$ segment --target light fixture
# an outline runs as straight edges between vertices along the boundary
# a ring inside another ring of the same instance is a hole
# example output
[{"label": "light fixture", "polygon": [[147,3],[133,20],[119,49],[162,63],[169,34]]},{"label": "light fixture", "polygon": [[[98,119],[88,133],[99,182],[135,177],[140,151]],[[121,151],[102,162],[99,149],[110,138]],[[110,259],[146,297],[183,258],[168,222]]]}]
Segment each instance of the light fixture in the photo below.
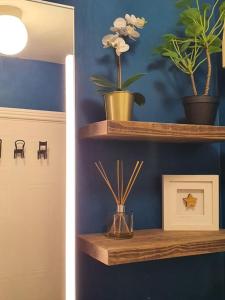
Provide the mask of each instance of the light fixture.
[{"label": "light fixture", "polygon": [[66,246],[66,273],[66,295],[65,300],[75,300],[76,295],[75,282],[76,282],[75,275],[75,266],[76,262],[75,253],[75,196],[76,193],[75,188],[75,61],[73,55],[68,55],[66,58]]},{"label": "light fixture", "polygon": [[17,54],[23,50],[27,44],[28,36],[27,30],[25,26],[21,20],[22,12],[19,8],[11,6],[1,5],[0,6],[0,54],[9,55],[13,55]]}]

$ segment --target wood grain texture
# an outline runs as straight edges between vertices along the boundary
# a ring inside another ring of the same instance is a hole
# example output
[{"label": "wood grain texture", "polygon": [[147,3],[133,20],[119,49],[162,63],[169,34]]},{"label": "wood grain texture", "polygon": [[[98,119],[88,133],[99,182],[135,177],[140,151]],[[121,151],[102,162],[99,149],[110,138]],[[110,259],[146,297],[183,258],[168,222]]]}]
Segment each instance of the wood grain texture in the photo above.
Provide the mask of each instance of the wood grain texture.
[{"label": "wood grain texture", "polygon": [[127,121],[102,121],[100,122],[92,123],[80,129],[80,138],[85,139],[103,139],[126,140],[145,140],[161,142],[216,142],[225,141],[225,127],[221,126],[203,125],[180,124],[166,123],[143,122]]},{"label": "wood grain texture", "polygon": [[225,251],[225,230],[211,232],[193,231],[163,231],[160,229],[150,229],[146,230],[141,230],[135,231],[134,238],[127,240],[116,240],[110,239],[101,234],[94,234],[80,235],[78,239],[79,241],[79,249],[99,261],[107,265],[116,265],[136,262],[140,262],[154,260],[177,257],[188,256],[221,252]]}]

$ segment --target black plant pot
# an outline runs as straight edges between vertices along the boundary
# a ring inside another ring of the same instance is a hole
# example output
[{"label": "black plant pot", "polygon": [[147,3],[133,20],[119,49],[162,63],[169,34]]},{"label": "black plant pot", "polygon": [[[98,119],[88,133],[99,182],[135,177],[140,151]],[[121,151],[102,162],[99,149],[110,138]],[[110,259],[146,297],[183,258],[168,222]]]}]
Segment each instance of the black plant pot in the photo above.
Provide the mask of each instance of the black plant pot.
[{"label": "black plant pot", "polygon": [[207,96],[202,95],[204,96],[192,96],[184,97],[183,99],[183,103],[187,122],[192,124],[213,125],[215,121],[219,102],[217,97]]}]

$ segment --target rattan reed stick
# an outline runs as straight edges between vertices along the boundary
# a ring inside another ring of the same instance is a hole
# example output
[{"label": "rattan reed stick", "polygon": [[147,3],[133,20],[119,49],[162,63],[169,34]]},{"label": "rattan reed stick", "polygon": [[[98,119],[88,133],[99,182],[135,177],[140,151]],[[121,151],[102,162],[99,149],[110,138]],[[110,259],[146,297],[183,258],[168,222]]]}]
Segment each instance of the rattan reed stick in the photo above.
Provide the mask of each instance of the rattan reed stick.
[{"label": "rattan reed stick", "polygon": [[116,168],[117,174],[117,193],[118,191],[117,196],[118,194],[117,198],[119,203],[121,203],[120,194],[120,162],[121,161],[117,160]]},{"label": "rattan reed stick", "polygon": [[110,181],[102,164],[100,161],[96,162],[95,161],[95,165],[104,180],[106,184],[110,190],[117,205],[124,205],[133,186],[136,180],[136,179],[140,172],[141,168],[143,164],[143,161],[137,161],[130,177],[124,193],[124,174],[123,161],[117,160],[116,165],[117,186],[117,196],[113,189]]},{"label": "rattan reed stick", "polygon": [[105,181],[113,196],[118,206],[120,204],[111,185],[106,174],[102,165],[101,165],[102,167],[102,171],[100,166],[99,168],[99,166],[95,161],[95,164],[99,172]]},{"label": "rattan reed stick", "polygon": [[122,204],[124,204],[125,203],[127,198],[128,198],[130,192],[135,182],[137,177],[139,174],[143,164],[143,160],[139,165],[137,170],[134,176],[133,177],[130,185],[122,200]]},{"label": "rattan reed stick", "polygon": [[120,202],[122,202],[123,196],[124,185],[124,181],[123,166],[123,159],[121,162],[120,174],[121,182],[121,189],[120,200],[121,198]]},{"label": "rattan reed stick", "polygon": [[106,177],[105,175],[100,167],[100,165],[99,167],[96,163],[96,166],[101,175],[105,181],[107,185],[111,187],[112,189],[112,187],[109,180],[108,179],[107,175]]},{"label": "rattan reed stick", "polygon": [[135,182],[137,177],[139,174],[143,164],[143,161],[142,161],[139,166],[137,170],[136,169],[136,174],[134,176],[131,184],[128,190],[126,195],[124,197],[124,204],[126,200],[127,199],[130,192]]},{"label": "rattan reed stick", "polygon": [[106,182],[108,185],[110,189],[117,204],[119,204],[118,198],[117,197],[112,187],[110,180],[109,180],[104,168],[100,161],[99,162],[99,167],[102,172],[102,174],[100,174],[105,176],[103,177],[106,181]]},{"label": "rattan reed stick", "polygon": [[126,196],[126,194],[131,182],[135,172],[136,172],[136,170],[139,164],[139,161],[137,161],[135,166],[133,172],[130,177],[128,183],[126,187],[125,192],[123,196],[122,202],[124,203],[124,199],[123,201],[125,194]]},{"label": "rattan reed stick", "polygon": [[98,168],[98,169],[102,176],[109,185],[111,186],[111,184],[103,167],[101,164],[97,165],[99,164],[95,163],[97,168]]},{"label": "rattan reed stick", "polygon": [[99,167],[100,165],[102,172],[103,170],[103,173],[108,180],[110,182],[105,171],[103,166],[101,162],[102,161],[98,161]]},{"label": "rattan reed stick", "polygon": [[[137,161],[130,177],[127,185],[125,190],[124,183],[124,172],[123,161],[117,160],[116,165],[117,188],[117,196],[113,189],[110,181],[101,162],[100,161],[96,162],[95,161],[95,165],[105,182],[112,194],[115,201],[118,206],[120,205],[124,205],[135,182],[138,175],[139,175],[143,162]],[[129,232],[129,228],[126,222],[125,215],[121,212],[120,211],[118,217],[119,225],[118,230],[120,233],[122,224],[122,221],[128,233]],[[116,220],[114,216],[114,220],[110,231],[114,233],[116,230]]]}]

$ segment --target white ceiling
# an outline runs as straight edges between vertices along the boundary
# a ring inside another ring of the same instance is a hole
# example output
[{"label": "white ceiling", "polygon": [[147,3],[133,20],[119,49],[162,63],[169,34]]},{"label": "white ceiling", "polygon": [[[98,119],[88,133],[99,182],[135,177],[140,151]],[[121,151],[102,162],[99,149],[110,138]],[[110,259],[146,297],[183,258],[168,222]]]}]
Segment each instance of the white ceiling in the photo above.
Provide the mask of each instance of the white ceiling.
[{"label": "white ceiling", "polygon": [[64,63],[66,55],[73,54],[74,48],[74,9],[68,6],[53,4],[45,1],[27,0],[0,0],[0,10],[2,5],[8,5],[17,7],[22,10],[22,22],[26,25],[28,32],[28,43],[26,47],[17,57],[26,59],[46,61],[60,64]]}]

